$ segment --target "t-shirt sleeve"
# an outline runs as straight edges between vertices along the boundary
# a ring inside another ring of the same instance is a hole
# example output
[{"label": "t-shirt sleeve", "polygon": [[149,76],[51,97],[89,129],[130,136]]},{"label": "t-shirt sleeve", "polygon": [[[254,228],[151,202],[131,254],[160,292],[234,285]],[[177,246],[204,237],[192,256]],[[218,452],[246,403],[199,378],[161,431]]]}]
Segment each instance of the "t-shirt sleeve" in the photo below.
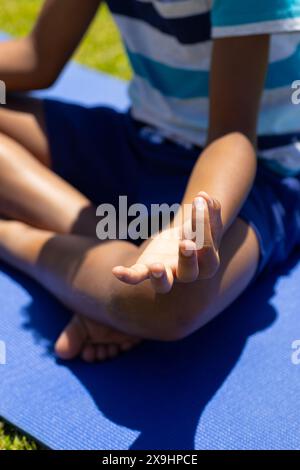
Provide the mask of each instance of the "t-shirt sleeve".
[{"label": "t-shirt sleeve", "polygon": [[300,0],[213,0],[212,5],[211,17],[212,25],[212,37],[216,38],[262,34],[270,34],[300,31]]}]

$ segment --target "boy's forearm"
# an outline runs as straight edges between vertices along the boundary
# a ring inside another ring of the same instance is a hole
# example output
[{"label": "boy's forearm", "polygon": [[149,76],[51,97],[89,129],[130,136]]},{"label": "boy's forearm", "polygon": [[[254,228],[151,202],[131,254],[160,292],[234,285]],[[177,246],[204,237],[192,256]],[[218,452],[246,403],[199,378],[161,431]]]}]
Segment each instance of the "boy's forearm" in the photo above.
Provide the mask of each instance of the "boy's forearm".
[{"label": "boy's forearm", "polygon": [[239,212],[252,187],[256,172],[256,155],[254,146],[247,137],[239,133],[232,133],[216,140],[207,146],[200,156],[194,168],[187,186],[183,201],[183,205],[191,203],[196,194],[200,191],[205,191],[212,197],[216,198],[220,202],[222,210],[223,232],[224,234]]}]

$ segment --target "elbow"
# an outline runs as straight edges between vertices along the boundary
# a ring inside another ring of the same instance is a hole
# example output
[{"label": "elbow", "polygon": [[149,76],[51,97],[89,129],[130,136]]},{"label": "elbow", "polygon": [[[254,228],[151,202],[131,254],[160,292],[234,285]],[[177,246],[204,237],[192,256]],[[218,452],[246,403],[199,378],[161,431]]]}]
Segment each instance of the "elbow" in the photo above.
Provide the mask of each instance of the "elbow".
[{"label": "elbow", "polygon": [[32,89],[35,90],[47,89],[54,85],[58,77],[59,73],[55,73],[50,70],[51,71],[45,70],[42,68],[44,67],[40,67],[35,70],[32,82],[33,82],[33,86]]},{"label": "elbow", "polygon": [[17,50],[20,51],[19,55],[22,59],[15,77],[12,81],[11,91],[23,91],[36,90],[48,88],[54,84],[61,71],[61,67],[48,57],[46,57],[39,53],[32,37],[28,36],[17,40]]},{"label": "elbow", "polygon": [[24,87],[24,90],[22,89],[18,89],[18,91],[27,91],[27,90],[34,91],[42,90],[50,88],[54,83],[56,81],[50,77],[41,77],[41,76],[37,74],[37,76],[34,74],[29,77],[28,84],[28,86]]},{"label": "elbow", "polygon": [[61,72],[62,68],[55,60],[55,55],[49,57],[45,54],[39,51],[34,39],[33,39],[32,35],[30,35],[22,40],[25,44],[24,48],[27,48],[28,66],[28,70],[30,78],[32,84],[31,89],[45,89],[51,87],[56,81]]}]

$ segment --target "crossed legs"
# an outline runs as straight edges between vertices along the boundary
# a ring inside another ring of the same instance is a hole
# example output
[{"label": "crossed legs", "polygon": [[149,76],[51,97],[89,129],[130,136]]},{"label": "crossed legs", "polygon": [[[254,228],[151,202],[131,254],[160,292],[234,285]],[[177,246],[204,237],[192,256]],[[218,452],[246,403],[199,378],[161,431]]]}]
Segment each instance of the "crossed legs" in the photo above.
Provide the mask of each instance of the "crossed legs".
[{"label": "crossed legs", "polygon": [[141,249],[125,241],[101,242],[95,238],[95,209],[87,198],[51,171],[51,158],[44,123],[42,103],[22,99],[12,103],[10,108],[0,108],[0,214],[9,220],[0,221],[0,258],[37,280],[71,310],[75,314],[71,322],[56,344],[57,353],[62,357],[68,359],[80,354],[87,361],[101,360],[131,348],[142,338],[165,340],[179,339],[194,331],[226,308],[248,285],[256,270],[259,253],[258,243],[253,230],[243,220],[237,219],[225,235],[220,249],[221,267],[214,278],[189,284],[176,284],[169,294],[156,294],[148,281],[135,286],[124,285],[112,275],[112,267],[119,265],[132,265],[141,253]]}]

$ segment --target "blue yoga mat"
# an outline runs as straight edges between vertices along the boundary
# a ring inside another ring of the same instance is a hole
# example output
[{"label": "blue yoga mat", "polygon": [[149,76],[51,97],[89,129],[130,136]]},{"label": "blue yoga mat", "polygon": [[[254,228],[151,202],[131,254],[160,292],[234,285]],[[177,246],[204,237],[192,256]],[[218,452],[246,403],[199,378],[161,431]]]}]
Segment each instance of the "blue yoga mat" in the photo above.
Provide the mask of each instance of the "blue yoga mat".
[{"label": "blue yoga mat", "polygon": [[[299,405],[300,399],[300,366],[292,363],[292,343],[300,337],[300,271],[299,252],[277,272],[260,278],[237,302],[210,324],[187,339],[176,343],[146,342],[131,352],[113,361],[97,365],[88,365],[78,361],[66,363],[57,360],[52,353],[53,342],[70,317],[68,312],[35,283],[4,265],[0,265],[0,415],[52,449],[300,449]],[[54,97],[88,103],[105,103],[125,109],[128,105],[125,83],[83,68],[72,63],[57,84],[48,94]],[[4,360],[4,342],[6,351],[6,364],[1,364]]]}]

